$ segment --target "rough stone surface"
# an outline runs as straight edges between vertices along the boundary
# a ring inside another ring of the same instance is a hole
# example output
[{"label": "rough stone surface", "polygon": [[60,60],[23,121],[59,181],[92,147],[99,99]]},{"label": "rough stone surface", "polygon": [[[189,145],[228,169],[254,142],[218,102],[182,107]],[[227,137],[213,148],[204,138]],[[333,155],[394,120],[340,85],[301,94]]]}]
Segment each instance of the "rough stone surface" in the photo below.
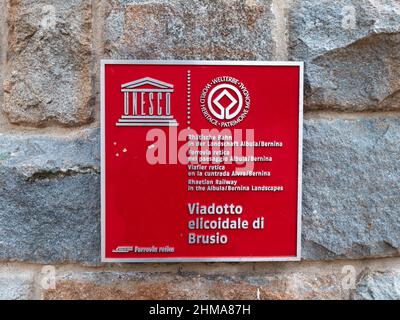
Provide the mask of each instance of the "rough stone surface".
[{"label": "rough stone surface", "polygon": [[34,283],[34,273],[29,271],[23,271],[8,267],[0,267],[0,300],[19,300],[28,299],[32,298]]},{"label": "rough stone surface", "polygon": [[[396,0],[170,0],[110,0],[104,1],[76,0],[0,0],[0,178],[0,299],[228,299],[400,299],[400,119],[397,113],[400,109],[400,2]],[[126,59],[172,59],[305,60],[305,110],[325,110],[330,112],[307,112],[304,131],[302,258],[306,260],[298,263],[177,264],[100,265],[100,198],[99,129],[48,128],[37,131],[37,127],[75,127],[91,122],[96,116],[95,98],[98,93],[98,60],[103,57]],[[56,289],[44,289],[42,281],[44,276],[41,264],[56,264]],[[356,279],[355,288],[342,288],[352,276]],[[374,114],[365,110],[396,111]],[[9,125],[8,121],[32,128]]]},{"label": "rough stone surface", "polygon": [[383,110],[388,109],[400,109],[400,84],[398,80],[400,76],[400,3],[396,0],[343,0],[335,1],[291,0],[289,16],[289,57],[294,60],[302,60],[306,61],[305,70],[306,107],[310,109],[364,110],[369,109]]},{"label": "rough stone surface", "polygon": [[6,12],[6,7],[4,1],[0,1],[0,112],[3,104],[3,85],[2,87],[4,72],[4,63],[6,52],[6,40],[4,34],[5,36]]},{"label": "rough stone surface", "polygon": [[208,275],[193,273],[182,273],[178,274],[168,273],[159,273],[119,272],[94,272],[65,274],[58,277],[55,290],[44,290],[43,299],[172,299],[224,299],[228,300],[239,299],[340,299],[342,295],[341,282],[335,275],[321,275],[297,273],[296,274],[280,275],[261,274],[253,275],[240,274],[234,275],[224,275],[220,274]]},{"label": "rough stone surface", "polygon": [[4,85],[5,95],[5,104],[3,109],[9,120],[14,123],[42,126],[53,124],[59,124],[69,126],[86,123],[93,119],[93,106],[91,70],[91,0],[72,0],[68,1],[58,0],[50,2],[42,0],[8,0],[8,26],[9,30],[8,45],[9,46],[7,68]]},{"label": "rough stone surface", "polygon": [[307,120],[304,133],[303,192],[303,258],[312,259],[347,258],[356,258],[400,255],[400,216],[399,212],[400,196],[400,168],[399,164],[400,154],[400,119],[363,118],[351,120]]},{"label": "rough stone surface", "polygon": [[368,271],[363,274],[358,282],[353,298],[359,300],[359,299],[374,300],[400,300],[400,271]]},{"label": "rough stone surface", "polygon": [[99,230],[100,220],[99,137],[98,130],[87,129],[66,137],[34,136],[0,134],[0,259],[22,260],[46,263],[81,261],[85,263],[97,263],[100,255],[100,234]]},{"label": "rough stone surface", "polygon": [[274,18],[271,14],[271,0],[251,0],[241,1],[237,0],[177,1],[137,1],[111,0],[107,9],[106,28],[106,49],[108,57],[117,58],[156,59],[244,59],[251,60],[270,59],[275,51],[275,43],[271,35],[271,26]]}]

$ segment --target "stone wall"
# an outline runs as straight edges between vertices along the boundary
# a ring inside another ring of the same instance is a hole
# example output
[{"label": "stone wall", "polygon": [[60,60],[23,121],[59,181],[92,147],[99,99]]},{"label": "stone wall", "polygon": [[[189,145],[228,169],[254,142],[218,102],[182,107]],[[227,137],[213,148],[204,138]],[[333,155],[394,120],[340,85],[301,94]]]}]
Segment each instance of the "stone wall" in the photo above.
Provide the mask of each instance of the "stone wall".
[{"label": "stone wall", "polygon": [[[400,299],[400,3],[396,0],[194,0],[97,0],[1,0],[0,7],[0,109],[0,299],[68,299],[72,298],[175,299],[185,298],[258,299]],[[302,261],[298,263],[100,264],[99,66],[101,58],[148,59],[305,60],[305,87],[303,229]]]}]

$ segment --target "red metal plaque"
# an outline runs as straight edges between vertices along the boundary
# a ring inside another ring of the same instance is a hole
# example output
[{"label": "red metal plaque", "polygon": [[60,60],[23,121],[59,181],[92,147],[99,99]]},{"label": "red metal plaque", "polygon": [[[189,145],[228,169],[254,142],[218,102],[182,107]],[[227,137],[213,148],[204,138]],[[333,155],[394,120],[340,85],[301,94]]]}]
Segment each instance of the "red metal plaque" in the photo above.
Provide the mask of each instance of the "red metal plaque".
[{"label": "red metal plaque", "polygon": [[102,262],[174,261],[263,261],[296,260],[300,257],[302,131],[303,66],[300,62],[168,61],[102,61],[101,89],[102,93]]}]

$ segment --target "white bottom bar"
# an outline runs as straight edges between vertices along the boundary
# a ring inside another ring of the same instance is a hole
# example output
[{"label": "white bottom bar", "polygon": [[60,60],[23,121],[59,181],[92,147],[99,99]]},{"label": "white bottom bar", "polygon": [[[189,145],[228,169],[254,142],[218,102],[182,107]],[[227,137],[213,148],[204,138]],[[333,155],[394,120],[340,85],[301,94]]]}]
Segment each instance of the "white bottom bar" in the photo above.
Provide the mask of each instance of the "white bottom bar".
[{"label": "white bottom bar", "polygon": [[118,121],[115,126],[178,126],[178,124],[176,120],[171,116],[122,116]]},{"label": "white bottom bar", "polygon": [[173,116],[171,115],[123,115],[122,114],[121,119],[173,119]]}]

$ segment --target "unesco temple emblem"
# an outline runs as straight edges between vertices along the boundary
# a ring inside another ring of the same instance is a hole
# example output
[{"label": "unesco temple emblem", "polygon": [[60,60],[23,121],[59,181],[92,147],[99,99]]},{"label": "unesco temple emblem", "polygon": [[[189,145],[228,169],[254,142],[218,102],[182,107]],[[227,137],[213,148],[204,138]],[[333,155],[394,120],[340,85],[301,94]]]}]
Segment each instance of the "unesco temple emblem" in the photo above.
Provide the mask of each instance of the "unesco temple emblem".
[{"label": "unesco temple emblem", "polygon": [[178,126],[178,124],[171,114],[171,95],[174,90],[174,85],[148,77],[146,77],[127,83],[121,85],[121,91],[124,95],[124,99],[123,114],[116,124],[118,126]]}]

